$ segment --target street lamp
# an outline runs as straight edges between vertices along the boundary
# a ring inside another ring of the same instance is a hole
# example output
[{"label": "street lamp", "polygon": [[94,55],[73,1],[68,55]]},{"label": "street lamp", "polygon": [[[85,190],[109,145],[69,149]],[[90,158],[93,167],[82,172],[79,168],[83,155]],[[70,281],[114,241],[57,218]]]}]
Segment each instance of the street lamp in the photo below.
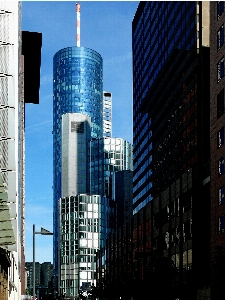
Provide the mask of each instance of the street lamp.
[{"label": "street lamp", "polygon": [[33,300],[35,300],[35,234],[48,235],[53,235],[53,233],[41,227],[41,231],[39,232],[35,232],[35,224],[33,224]]}]

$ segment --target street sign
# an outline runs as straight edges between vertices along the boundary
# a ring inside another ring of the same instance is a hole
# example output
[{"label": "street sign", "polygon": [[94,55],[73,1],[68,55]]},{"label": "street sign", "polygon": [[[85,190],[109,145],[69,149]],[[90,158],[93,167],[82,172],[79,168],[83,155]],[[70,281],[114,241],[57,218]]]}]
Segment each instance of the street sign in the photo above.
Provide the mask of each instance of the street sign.
[{"label": "street sign", "polygon": [[41,234],[44,235],[53,235],[53,233],[41,227]]}]

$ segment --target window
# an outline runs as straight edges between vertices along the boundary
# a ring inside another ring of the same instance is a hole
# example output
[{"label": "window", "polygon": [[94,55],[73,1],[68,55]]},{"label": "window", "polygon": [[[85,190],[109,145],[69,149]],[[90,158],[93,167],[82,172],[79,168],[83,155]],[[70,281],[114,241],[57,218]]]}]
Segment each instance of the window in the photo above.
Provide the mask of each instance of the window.
[{"label": "window", "polygon": [[222,57],[217,65],[217,69],[218,81],[219,83],[220,81],[224,76],[224,56],[223,59]]},{"label": "window", "polygon": [[224,113],[224,90],[223,88],[217,96],[217,119],[219,119]]},{"label": "window", "polygon": [[219,187],[218,194],[218,199],[219,205],[224,204],[225,202],[224,196],[225,188],[223,185],[220,189]]},{"label": "window", "polygon": [[222,127],[218,132],[217,136],[218,144],[218,148],[220,148],[223,144],[224,146],[224,127]]},{"label": "window", "polygon": [[222,1],[218,1],[217,4],[217,18],[219,19],[222,14],[224,11],[224,2]]},{"label": "window", "polygon": [[217,34],[217,50],[218,50],[223,46],[224,42],[224,26],[222,25],[218,31]]},{"label": "window", "polygon": [[82,133],[84,133],[84,122],[81,122],[71,121],[71,132]]},{"label": "window", "polygon": [[219,170],[219,175],[225,174],[224,173],[224,157],[222,157],[219,159],[219,163],[218,170],[219,168],[218,172]]},{"label": "window", "polygon": [[218,227],[219,231],[219,235],[220,234],[224,233],[225,226],[225,222],[223,221],[225,221],[225,217],[223,214],[220,218],[219,216],[219,229]]}]

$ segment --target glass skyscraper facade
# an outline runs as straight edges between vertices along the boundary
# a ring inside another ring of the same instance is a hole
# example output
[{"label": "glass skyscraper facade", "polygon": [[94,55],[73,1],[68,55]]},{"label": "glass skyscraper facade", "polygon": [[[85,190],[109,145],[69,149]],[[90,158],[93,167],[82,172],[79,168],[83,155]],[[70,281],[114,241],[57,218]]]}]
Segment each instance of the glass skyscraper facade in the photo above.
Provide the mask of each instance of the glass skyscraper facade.
[{"label": "glass skyscraper facade", "polygon": [[64,295],[77,296],[80,288],[85,281],[93,284],[96,286],[96,253],[99,248],[104,245],[108,231],[108,221],[111,214],[109,207],[108,198],[95,195],[80,194],[75,196],[66,197],[60,199],[59,204],[60,217],[59,224],[59,241],[60,279],[60,295]]},{"label": "glass skyscraper facade", "polygon": [[[154,255],[168,258],[173,262],[178,274],[176,280],[176,293],[181,295],[171,298],[188,299],[194,299],[194,294],[204,286],[209,287],[210,269],[210,238],[209,234],[210,222],[210,174],[209,162],[210,158],[210,76],[216,77],[217,73],[210,73],[209,20],[210,3],[206,1],[199,2],[183,1],[148,1],[140,2],[132,24],[133,46],[133,114],[134,126],[133,130],[134,140],[134,191],[133,208],[140,216],[143,211],[149,209],[152,228],[148,234],[149,238],[149,257],[150,269],[154,264]],[[142,266],[147,264],[146,260],[135,261],[135,269],[139,269],[141,275]],[[223,66],[216,60],[219,72]],[[166,297],[170,298],[169,294],[170,285],[169,283]],[[159,295],[160,300],[166,296]],[[196,274],[192,281],[192,274]],[[220,71],[217,79],[220,80]],[[134,245],[140,245],[137,241]]]},{"label": "glass skyscraper facade", "polygon": [[196,2],[171,1],[148,1],[140,3],[132,24],[133,73],[133,130],[134,164],[134,177],[133,204],[134,214],[138,211],[153,199],[152,190],[152,183],[149,179],[153,171],[152,167],[153,157],[152,150],[154,146],[152,142],[153,135],[156,134],[152,130],[152,120],[143,108],[143,102],[154,82],[161,72],[162,79],[166,71],[163,69],[172,54],[176,50],[192,50],[196,51],[198,44],[197,27],[198,23],[196,23],[197,7]]},{"label": "glass skyscraper facade", "polygon": [[101,137],[103,133],[103,74],[102,57],[94,50],[83,47],[78,47],[70,47],[59,50],[54,56],[53,63],[53,182],[54,200],[53,223],[54,221],[53,252],[54,268],[57,273],[58,267],[58,201],[61,197],[61,184],[62,168],[61,163],[62,159],[61,144],[61,137],[62,115],[68,113],[79,113],[88,115],[91,119],[92,123],[91,134],[93,138]]},{"label": "glass skyscraper facade", "polygon": [[91,155],[90,159],[91,165],[91,169],[90,173],[91,179],[91,194],[97,194],[108,197],[112,200],[112,176],[114,172],[119,171],[128,170],[132,170],[133,164],[133,158],[132,145],[128,142],[121,138],[109,138],[106,137],[98,139],[93,139],[91,142]]}]

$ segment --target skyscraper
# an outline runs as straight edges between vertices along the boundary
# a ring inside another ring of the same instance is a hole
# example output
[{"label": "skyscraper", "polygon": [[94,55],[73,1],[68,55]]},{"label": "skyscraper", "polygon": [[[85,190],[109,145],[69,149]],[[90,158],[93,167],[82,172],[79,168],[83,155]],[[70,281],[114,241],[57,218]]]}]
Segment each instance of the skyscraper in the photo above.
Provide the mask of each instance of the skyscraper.
[{"label": "skyscraper", "polygon": [[103,105],[102,60],[101,56],[94,50],[83,47],[74,46],[63,49],[57,52],[54,57],[53,64],[54,79],[53,80],[53,145],[53,169],[54,213],[53,217],[54,227],[53,245],[54,249],[53,253],[54,265],[55,270],[57,270],[58,228],[58,201],[62,196],[61,188],[62,184],[61,180],[62,176],[62,150],[61,145],[62,115],[69,113],[78,113],[88,115],[91,119],[92,123],[91,128],[91,137],[101,137],[103,133]]},{"label": "skyscraper", "polygon": [[[41,34],[38,34],[37,43],[31,44],[33,33],[21,32],[21,3],[16,1],[0,1],[0,8],[1,12],[0,21],[0,110],[0,299],[7,299],[20,298],[21,294],[25,294],[25,260],[24,256],[25,238],[25,171],[25,145],[24,136],[25,116],[24,111],[25,103],[31,102],[34,99],[29,99],[29,88],[32,89],[32,94],[38,103],[40,76],[40,62]],[[34,46],[35,51],[32,54],[32,58],[33,66],[28,64],[29,56],[29,50]],[[26,39],[29,34],[30,40],[30,48]],[[32,75],[32,83],[28,81],[29,75]],[[28,88],[28,82],[32,84]]]},{"label": "skyscraper", "polygon": [[211,238],[211,276],[212,280],[211,285],[211,299],[220,299],[225,294],[225,288],[222,281],[223,275],[222,277],[225,253],[225,242],[224,238],[225,230],[225,191],[224,158],[224,128],[225,124],[224,95],[225,82],[224,73],[224,57],[225,53],[224,38],[224,31],[225,13],[224,9],[225,5],[224,1],[210,1],[210,76],[210,109],[211,113],[210,124],[210,133],[211,155],[210,162],[211,172],[210,179],[212,184],[211,185]]},{"label": "skyscraper", "polygon": [[85,283],[89,285],[89,288],[92,284],[96,285],[96,260],[95,255],[97,251],[104,243],[107,231],[107,219],[109,218],[108,199],[97,195],[78,194],[80,195],[61,198],[59,202],[59,214],[60,218],[59,223],[59,259],[60,263],[59,267],[60,287],[60,295],[64,295],[77,296],[80,288]]},{"label": "skyscraper", "polygon": [[[209,124],[210,117],[209,102],[209,82],[210,78],[209,49],[209,2],[155,1],[151,2],[140,2],[132,24],[133,50],[133,110],[134,122],[133,126],[134,144],[134,213],[138,211],[150,202],[152,227],[155,233],[151,241],[151,250],[153,255],[159,253],[164,257],[168,257],[172,260],[179,271],[180,281],[181,299],[184,295],[189,299],[193,299],[197,289],[201,290],[201,286],[209,286],[209,265],[210,191],[210,176],[209,161],[210,157]],[[192,271],[195,276],[192,281],[189,275]],[[138,269],[141,270],[141,262]]]},{"label": "skyscraper", "polygon": [[55,275],[58,275],[58,288],[60,295],[76,297],[81,285],[85,290],[92,284],[96,284],[96,267],[95,254],[98,249],[105,244],[107,235],[113,231],[114,226],[113,215],[115,204],[112,199],[112,175],[115,171],[132,169],[132,145],[120,138],[112,138],[112,94],[108,92],[103,92],[102,75],[102,57],[93,50],[80,46],[79,24],[80,26],[79,4],[77,4],[77,43],[75,47],[68,47],[57,52],[54,57],[53,64],[54,77],[53,92],[53,147],[54,181],[53,185],[54,193],[54,213],[53,217],[54,223],[53,254]]},{"label": "skyscraper", "polygon": [[[155,105],[160,101],[155,102],[150,106],[150,99],[159,91],[157,78],[161,78],[165,74],[166,68],[171,68],[173,57],[177,57],[188,54],[186,61],[190,55],[190,61],[194,61],[190,53],[199,53],[203,46],[209,46],[209,39],[207,36],[207,32],[209,25],[201,10],[201,3],[199,6],[194,2],[175,2],[169,1],[168,3],[164,2],[142,2],[139,6],[133,22],[133,40],[132,44],[133,50],[133,113],[134,125],[133,123],[134,146],[134,212],[136,212],[147,203],[153,199],[153,190],[157,185],[153,186],[154,180],[149,180],[149,178],[153,178],[155,173],[159,169],[153,155],[157,151],[160,155],[159,160],[162,160],[160,171],[168,160],[165,155],[165,144],[172,140],[173,135],[169,134],[166,141],[162,143],[161,140],[155,144],[155,139],[163,139],[162,134],[170,123],[175,124],[174,119],[179,114],[181,104],[172,112],[167,124],[164,129],[160,119],[156,122],[156,115],[151,115],[145,108],[149,105],[149,110],[153,111],[153,105],[155,113],[157,109],[164,110]],[[154,132],[151,130],[159,124],[159,128]],[[203,29],[199,30],[200,22],[203,24]],[[187,83],[183,83],[183,90],[186,89]],[[196,13],[199,17],[196,26]],[[168,153],[169,156],[171,151],[175,154],[175,151],[171,149]],[[185,79],[186,70],[184,70],[183,75]],[[165,113],[161,113],[162,121]],[[180,69],[185,66],[178,64]],[[164,87],[169,83],[165,80]],[[180,146],[175,143],[174,147]],[[181,136],[180,141],[184,141]],[[167,109],[171,109],[169,105]]]}]

